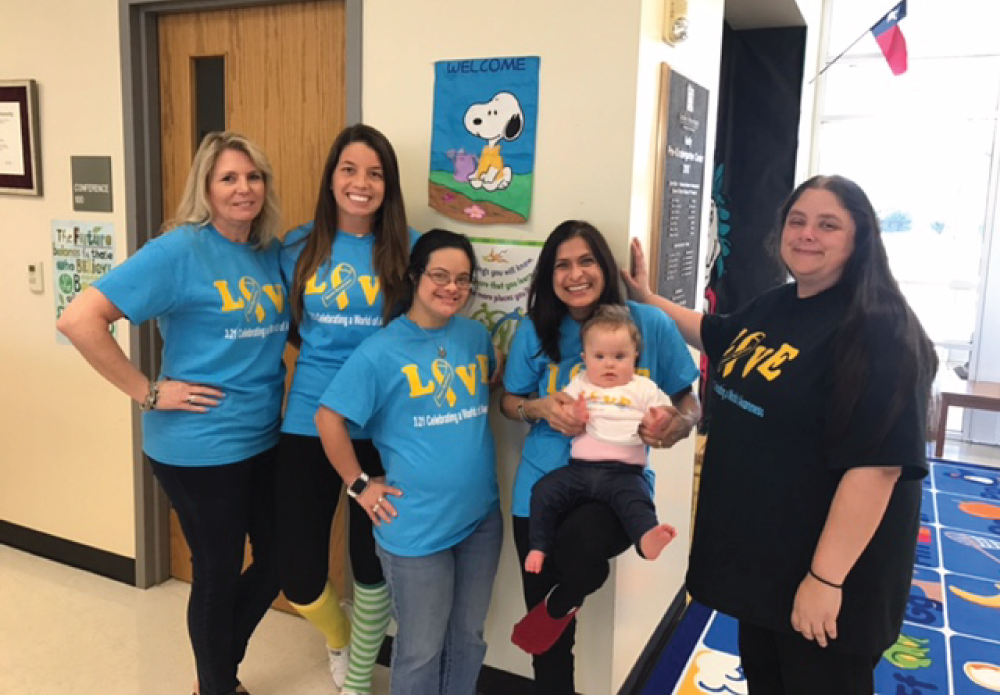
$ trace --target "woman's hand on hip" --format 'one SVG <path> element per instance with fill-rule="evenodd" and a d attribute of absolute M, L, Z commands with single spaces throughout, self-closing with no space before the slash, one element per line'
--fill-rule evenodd
<path fill-rule="evenodd" d="M 669 448 L 684 438 L 688 437 L 695 423 L 693 419 L 686 416 L 674 406 L 657 406 L 650 409 L 645 415 L 639 426 L 638 433 L 643 443 L 655 448 Z"/>
<path fill-rule="evenodd" d="M 217 406 L 225 396 L 225 393 L 219 390 L 205 385 L 176 380 L 165 379 L 158 382 L 158 395 L 155 410 L 179 410 L 204 413 Z"/>
<path fill-rule="evenodd" d="M 380 526 L 383 522 L 389 523 L 399 514 L 387 496 L 401 497 L 403 493 L 400 489 L 387 485 L 382 478 L 372 478 L 363 492 L 354 499 L 365 510 L 375 526 Z"/>
<path fill-rule="evenodd" d="M 585 429 L 586 418 L 581 419 L 575 407 L 575 399 L 563 392 L 559 391 L 537 401 L 535 406 L 540 414 L 549 424 L 555 430 L 567 436 L 576 436 L 583 433 Z"/>
<path fill-rule="evenodd" d="M 800 584 L 795 596 L 791 618 L 792 627 L 806 639 L 815 641 L 821 647 L 826 647 L 831 640 L 837 639 L 837 622 L 842 600 L 842 590 L 822 583 L 807 574 Z"/>

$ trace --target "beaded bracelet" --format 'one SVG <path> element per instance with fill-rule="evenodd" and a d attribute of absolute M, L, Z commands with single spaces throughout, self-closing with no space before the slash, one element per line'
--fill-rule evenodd
<path fill-rule="evenodd" d="M 843 584 L 836 584 L 825 579 L 817 575 L 810 567 L 808 571 L 808 574 L 821 583 L 832 588 L 838 589 L 838 590 L 843 588 Z"/>
<path fill-rule="evenodd" d="M 151 381 L 149 384 L 149 389 L 146 398 L 139 406 L 141 411 L 145 412 L 155 410 L 157 406 L 159 395 L 160 381 Z"/>

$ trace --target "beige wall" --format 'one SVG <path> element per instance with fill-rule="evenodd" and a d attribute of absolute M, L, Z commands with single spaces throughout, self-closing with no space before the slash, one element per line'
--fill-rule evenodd
<path fill-rule="evenodd" d="M 125 556 L 135 556 L 131 450 L 131 412 L 128 399 L 97 378 L 70 346 L 56 344 L 51 259 L 51 220 L 62 219 L 114 223 L 118 257 L 125 255 L 125 202 L 117 2 L 113 0 L 37 0 L 29 6 L 19 0 L 0 0 L 0 63 L 3 79 L 35 79 L 39 85 L 40 135 L 44 197 L 0 196 L 0 238 L 5 252 L 0 253 L 0 295 L 7 297 L 0 338 L 0 519 Z M 112 157 L 115 213 L 73 213 L 70 186 L 70 155 L 102 155 Z M 40 261 L 44 264 L 45 294 L 31 294 L 27 282 L 27 264 Z"/>
<path fill-rule="evenodd" d="M 411 223 L 421 230 L 437 225 L 474 235 L 541 240 L 564 218 L 584 218 L 605 232 L 620 262 L 624 260 L 630 234 L 645 238 L 649 225 L 652 188 L 652 144 L 655 140 L 659 64 L 665 60 L 712 91 L 707 152 L 713 150 L 715 105 L 721 42 L 723 0 L 689 3 L 693 38 L 676 48 L 667 47 L 659 38 L 663 3 L 658 0 L 629 3 L 511 0 L 502 7 L 463 5 L 460 12 L 447 0 L 405 4 L 384 0 L 365 2 L 363 119 L 387 133 L 400 156 Z M 533 208 L 527 225 L 484 228 L 461 224 L 440 216 L 426 205 L 430 130 L 433 106 L 433 64 L 436 60 L 519 55 L 541 55 L 539 114 Z M 620 560 L 608 585 L 589 600 L 581 614 L 577 650 L 577 689 L 585 693 L 610 693 L 622 683 L 684 579 L 690 511 L 693 441 L 655 457 L 659 472 L 657 496 L 663 518 L 677 525 L 684 540 L 676 541 L 656 563 L 644 562 L 629 552 Z M 530 659 L 509 642 L 511 627 L 524 611 L 516 558 L 511 539 L 507 538 L 487 629 L 487 664 L 530 675 Z M 509 510 L 509 492 L 524 432 L 523 426 L 493 418 L 498 439 L 501 488 L 505 509 Z"/>

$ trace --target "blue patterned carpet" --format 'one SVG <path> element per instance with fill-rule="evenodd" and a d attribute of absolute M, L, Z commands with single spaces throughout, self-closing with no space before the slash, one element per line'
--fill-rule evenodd
<path fill-rule="evenodd" d="M 1000 470 L 948 461 L 934 461 L 924 484 L 921 527 L 914 575 L 904 624 L 898 642 L 885 652 L 875 672 L 875 688 L 877 695 L 926 695 L 937 694 L 974 695 L 1000 693 Z M 748 691 L 739 665 L 735 620 L 692 602 L 642 691 L 643 695 L 692 695 L 704 693 L 742 695 Z"/>

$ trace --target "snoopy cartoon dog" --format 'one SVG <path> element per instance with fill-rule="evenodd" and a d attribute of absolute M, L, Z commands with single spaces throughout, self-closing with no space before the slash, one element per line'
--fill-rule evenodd
<path fill-rule="evenodd" d="M 512 141 L 521 135 L 524 125 L 524 115 L 518 100 L 514 95 L 508 92 L 499 92 L 489 102 L 482 104 L 473 104 L 465 113 L 464 124 L 468 132 L 487 141 L 483 149 L 477 168 L 469 177 L 468 181 L 476 189 L 482 188 L 488 191 L 502 190 L 508 187 L 513 177 L 511 167 L 505 166 L 501 156 L 499 144 L 501 140 Z"/>

